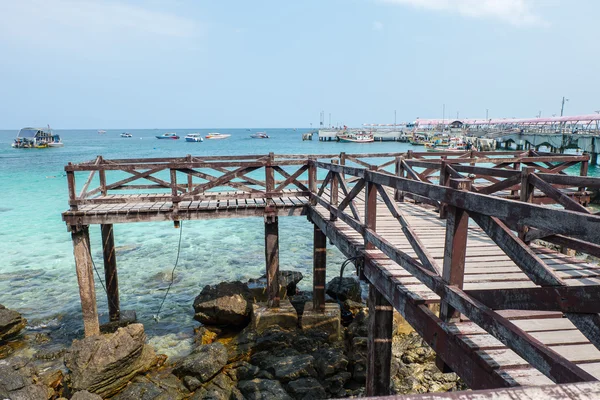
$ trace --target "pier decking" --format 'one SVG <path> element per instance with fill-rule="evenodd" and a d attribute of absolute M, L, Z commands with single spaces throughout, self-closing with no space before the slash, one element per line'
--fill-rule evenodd
<path fill-rule="evenodd" d="M 455 371 L 474 389 L 595 381 L 600 378 L 600 267 L 534 243 L 537 238 L 556 245 L 566 254 L 572 249 L 600 257 L 600 216 L 592 214 L 583 206 L 590 200 L 586 188 L 600 187 L 600 179 L 586 177 L 589 157 L 543 154 L 532 152 L 413 153 L 246 156 L 127 160 L 101 159 L 65 167 L 69 181 L 70 207 L 62 216 L 72 232 L 86 336 L 99 333 L 87 226 L 98 223 L 102 228 L 110 319 L 119 319 L 118 289 L 111 224 L 117 223 L 262 216 L 264 220 L 269 302 L 273 307 L 279 304 L 277 225 L 279 216 L 304 215 L 315 225 L 314 294 L 316 311 L 324 306 L 325 259 L 323 249 L 328 239 L 348 257 L 357 257 L 361 276 L 369 282 L 370 331 L 367 388 L 368 395 L 389 395 L 392 305 L 436 351 L 440 369 Z M 89 173 L 78 193 L 74 174 Z M 567 168 L 577 168 L 580 176 L 565 175 Z M 99 186 L 90 190 L 93 181 Z"/>

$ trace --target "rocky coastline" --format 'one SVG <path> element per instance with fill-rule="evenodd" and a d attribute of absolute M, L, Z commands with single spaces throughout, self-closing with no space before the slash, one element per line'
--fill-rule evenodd
<path fill-rule="evenodd" d="M 204 287 L 193 303 L 196 320 L 202 324 L 194 329 L 194 344 L 190 355 L 172 360 L 157 353 L 149 344 L 142 324 L 135 323 L 106 334 L 73 341 L 69 348 L 54 346 L 42 335 L 23 332 L 27 322 L 18 312 L 0 305 L 0 399 L 27 400 L 73 399 L 77 400 L 124 399 L 162 400 L 171 399 L 241 399 L 310 399 L 363 397 L 366 374 L 368 323 L 368 308 L 363 299 L 366 295 L 359 281 L 353 277 L 335 278 L 327 284 L 328 302 L 340 305 L 343 311 L 341 329 L 334 334 L 327 328 L 307 328 L 301 324 L 305 304 L 311 301 L 311 294 L 299 292 L 296 287 L 303 275 L 293 271 L 280 271 L 282 307 L 281 314 L 264 322 L 257 321 L 261 305 L 265 299 L 266 277 L 252 279 L 248 282 L 226 282 Z M 394 317 L 394 328 L 391 389 L 399 394 L 462 390 L 466 387 L 454 373 L 443 374 L 435 366 L 435 353 L 407 325 L 398 314 Z M 22 347 L 29 347 L 30 351 L 24 352 Z"/>

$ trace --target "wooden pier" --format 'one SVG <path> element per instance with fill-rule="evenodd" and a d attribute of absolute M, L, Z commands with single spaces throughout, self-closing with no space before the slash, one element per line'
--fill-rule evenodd
<path fill-rule="evenodd" d="M 101 157 L 89 162 L 66 166 L 70 209 L 62 215 L 72 235 L 86 336 L 99 334 L 88 230 L 89 225 L 100 223 L 111 320 L 119 320 L 118 285 L 112 223 L 224 218 L 263 217 L 265 224 L 265 264 L 270 306 L 278 305 L 278 217 L 305 214 L 314 225 L 314 310 L 324 309 L 325 249 L 328 240 L 349 257 L 358 257 L 361 276 L 369 282 L 370 331 L 367 382 L 368 396 L 389 395 L 392 323 L 392 307 L 398 311 L 437 353 L 439 369 L 457 372 L 473 390 L 596 381 L 600 374 L 600 267 L 571 256 L 573 250 L 600 258 L 600 217 L 583 207 L 590 201 L 587 189 L 600 187 L 600 179 L 586 177 L 589 157 L 527 152 L 471 152 L 408 153 L 246 156 L 108 160 Z M 537 238 L 560 247 L 561 253 L 536 244 Z M 577 169 L 579 176 L 565 175 L 567 169 Z"/>

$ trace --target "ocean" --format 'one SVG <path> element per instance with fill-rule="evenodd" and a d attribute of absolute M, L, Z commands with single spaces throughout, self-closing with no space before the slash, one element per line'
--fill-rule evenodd
<path fill-rule="evenodd" d="M 204 155 L 283 154 L 332 154 L 344 151 L 348 153 L 403 152 L 414 147 L 406 143 L 392 142 L 378 142 L 366 144 L 327 142 L 302 141 L 301 134 L 309 129 L 218 129 L 219 133 L 231 133 L 230 139 L 190 143 L 180 140 L 158 140 L 154 136 L 171 131 L 183 136 L 192 132 L 209 133 L 210 129 L 146 129 L 128 130 L 133 138 L 120 138 L 121 130 L 109 130 L 101 136 L 96 130 L 56 130 L 66 145 L 62 148 L 36 149 L 14 149 L 9 147 L 17 131 L 0 131 L 0 303 L 23 314 L 29 320 L 28 331 L 50 331 L 54 339 L 69 342 L 74 338 L 84 336 L 71 239 L 60 214 L 68 208 L 67 183 L 64 168 L 65 164 L 93 160 L 98 154 L 106 158 L 178 157 L 190 154 L 200 156 Z M 114 226 L 122 310 L 136 310 L 139 322 L 143 323 L 150 341 L 158 351 L 171 355 L 185 354 L 190 349 L 194 326 L 199 325 L 193 319 L 193 301 L 205 285 L 260 277 L 265 270 L 263 224 L 262 218 L 243 218 L 200 221 L 184 221 L 181 233 L 181 251 L 174 282 L 158 319 L 154 318 L 169 282 L 176 257 L 180 231 L 169 222 L 118 224 Z M 312 226 L 305 217 L 281 217 L 280 222 L 280 269 L 301 271 L 304 277 L 299 286 L 301 290 L 310 290 L 312 281 Z M 99 225 L 93 225 L 90 230 L 93 257 L 99 273 L 104 276 Z M 344 257 L 334 246 L 328 248 L 328 280 L 338 275 Z M 100 315 L 107 315 L 107 301 L 104 291 L 96 276 L 96 290 Z M 266 140 L 250 139 L 250 133 L 265 130 L 271 138 Z M 600 176 L 600 169 L 591 165 L 589 175 Z M 344 274 L 354 274 L 350 267 Z"/>

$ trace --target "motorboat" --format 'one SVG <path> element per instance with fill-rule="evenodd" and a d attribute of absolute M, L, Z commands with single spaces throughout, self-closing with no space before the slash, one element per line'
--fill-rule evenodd
<path fill-rule="evenodd" d="M 207 139 L 225 139 L 230 137 L 232 135 L 228 134 L 225 134 L 214 132 L 210 133 L 209 133 L 204 137 Z"/>
<path fill-rule="evenodd" d="M 257 132 L 249 136 L 252 138 L 263 139 L 269 138 L 269 137 L 266 132 Z"/>
<path fill-rule="evenodd" d="M 351 131 L 349 132 L 345 131 L 342 133 L 337 134 L 337 137 L 340 142 L 366 143 L 374 142 L 374 137 L 373 133 L 364 131 Z"/>
<path fill-rule="evenodd" d="M 59 147 L 64 146 L 59 136 L 54 134 L 51 128 L 49 126 L 46 128 L 36 128 L 30 127 L 22 128 L 18 133 L 11 146 L 14 148 L 36 148 Z M 50 144 L 54 144 L 51 147 Z"/>
<path fill-rule="evenodd" d="M 98 130 L 98 132 L 97 130 L 98 134 L 105 134 L 106 132 L 106 130 Z"/>
<path fill-rule="evenodd" d="M 127 132 L 123 132 L 125 133 L 121 133 L 120 136 L 120 137 L 127 138 L 131 138 L 132 136 L 133 135 Z"/>
<path fill-rule="evenodd" d="M 191 133 L 185 136 L 185 141 L 188 142 L 203 142 L 203 138 L 202 138 L 201 134 L 197 133 Z"/>
<path fill-rule="evenodd" d="M 172 132 L 168 132 L 161 135 L 157 135 L 156 138 L 159 139 L 180 139 L 180 138 L 176 133 Z"/>

